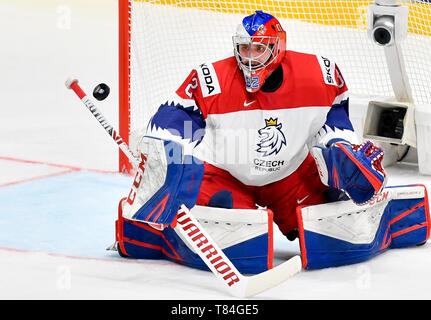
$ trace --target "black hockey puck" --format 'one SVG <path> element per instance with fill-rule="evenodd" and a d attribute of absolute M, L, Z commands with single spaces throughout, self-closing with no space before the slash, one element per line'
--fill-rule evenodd
<path fill-rule="evenodd" d="M 100 101 L 104 100 L 109 94 L 110 93 L 110 89 L 109 86 L 104 83 L 101 83 L 94 88 L 93 93 L 94 98 L 95 98 Z"/>

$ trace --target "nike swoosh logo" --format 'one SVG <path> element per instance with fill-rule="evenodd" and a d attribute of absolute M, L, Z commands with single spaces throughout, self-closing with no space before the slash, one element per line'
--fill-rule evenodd
<path fill-rule="evenodd" d="M 305 198 L 299 199 L 297 200 L 297 204 L 300 204 L 304 201 L 310 196 L 308 195 L 304 197 Z"/>
<path fill-rule="evenodd" d="M 246 107 L 256 102 L 256 100 L 252 100 L 254 101 L 248 102 L 244 101 L 244 107 Z"/>

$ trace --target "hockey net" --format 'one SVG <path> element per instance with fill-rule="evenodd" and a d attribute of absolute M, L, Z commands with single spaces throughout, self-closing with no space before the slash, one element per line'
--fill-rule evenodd
<path fill-rule="evenodd" d="M 291 50 L 319 54 L 331 58 L 337 62 L 349 87 L 350 94 L 362 97 L 376 97 L 389 98 L 394 96 L 383 49 L 372 42 L 367 35 L 367 11 L 371 0 L 295 0 L 288 1 L 254 0 L 245 1 L 237 0 L 119 0 L 120 57 L 120 133 L 134 150 L 136 142 L 134 138 L 145 131 L 148 121 L 160 104 L 165 102 L 175 91 L 193 68 L 202 63 L 222 59 L 233 54 L 231 37 L 244 16 L 251 14 L 256 10 L 262 10 L 277 16 L 287 32 L 287 48 Z M 431 0 L 399 1 L 409 7 L 409 28 L 408 37 L 402 44 L 405 63 L 413 96 L 415 103 L 431 104 Z M 131 168 L 126 158 L 120 155 L 120 171 L 127 171 Z"/>

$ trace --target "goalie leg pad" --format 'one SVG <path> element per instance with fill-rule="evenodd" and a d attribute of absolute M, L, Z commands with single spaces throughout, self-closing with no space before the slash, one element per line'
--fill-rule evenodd
<path fill-rule="evenodd" d="M 148 137 L 144 137 L 142 144 L 141 162 L 137 171 L 137 173 L 126 203 L 124 203 L 123 214 L 127 219 L 158 224 L 164 224 L 169 225 L 174 221 L 177 211 L 182 204 L 189 208 L 195 205 L 203 175 L 204 167 L 203 163 L 196 158 L 190 155 L 184 155 L 182 145 L 174 141 L 164 140 Z"/>
<path fill-rule="evenodd" d="M 241 209 L 235 210 L 196 206 L 192 210 L 193 214 L 201 223 L 205 229 L 241 273 L 251 274 L 260 273 L 272 268 L 273 257 L 272 214 L 271 210 L 255 210 Z M 180 234 L 176 232 L 174 228 L 168 227 L 163 230 L 157 230 L 145 223 L 131 220 L 124 218 L 122 214 L 122 204 L 127 199 L 123 199 L 119 206 L 119 216 L 116 222 L 116 242 L 123 255 L 139 259 L 165 259 L 194 268 L 205 270 L 209 270 L 200 257 L 181 238 Z M 208 248 L 207 255 L 217 256 L 213 248 Z M 193 228 L 188 229 L 199 237 L 199 231 Z M 183 222 L 178 218 L 177 223 Z"/>
<path fill-rule="evenodd" d="M 140 222 L 127 219 L 123 217 L 123 208 L 127 198 L 123 198 L 119 203 L 118 214 L 118 219 L 115 224 L 116 230 L 116 237 L 117 249 L 122 253 L 119 255 L 129 257 L 153 259 L 163 259 L 165 255 L 169 256 L 173 252 L 167 253 L 163 253 L 163 244 L 164 244 L 162 232 L 151 227 L 147 224 Z"/>
<path fill-rule="evenodd" d="M 391 219 L 385 235 L 381 249 L 390 248 L 400 248 L 412 246 L 424 243 L 429 238 L 430 228 L 430 222 L 429 205 L 427 195 L 423 198 L 419 199 L 401 199 L 391 202 Z"/>
<path fill-rule="evenodd" d="M 357 206 L 351 201 L 346 201 L 306 207 L 300 207 L 297 211 L 303 267 L 307 269 L 317 269 L 351 264 L 367 260 L 389 249 L 413 246 L 426 242 L 429 237 L 430 229 L 430 219 L 428 199 L 425 186 L 389 187 L 383 190 L 380 196 L 372 202 L 364 206 Z"/>

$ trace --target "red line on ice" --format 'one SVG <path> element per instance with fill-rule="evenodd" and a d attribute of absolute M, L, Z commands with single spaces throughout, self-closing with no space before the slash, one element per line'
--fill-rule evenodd
<path fill-rule="evenodd" d="M 85 171 L 101 173 L 116 173 L 116 171 L 112 171 L 93 169 L 89 169 L 78 167 L 58 164 L 46 162 L 32 160 L 28 160 L 9 157 L 0 156 L 0 160 L 11 161 L 15 162 L 31 164 L 44 165 L 51 167 L 63 168 L 68 169 L 59 172 L 28 178 L 20 180 L 13 181 L 2 184 L 0 184 L 0 187 L 3 187 L 21 183 L 42 179 L 60 175 L 65 174 L 76 171 Z"/>
<path fill-rule="evenodd" d="M 46 162 L 32 160 L 28 160 L 9 157 L 6 157 L 0 156 L 0 160 L 12 161 L 16 162 L 33 164 L 37 164 L 49 166 L 54 167 L 65 168 L 77 171 L 86 171 L 104 173 L 116 173 L 116 171 L 112 171 L 95 169 L 90 169 L 72 166 L 58 164 Z"/>
<path fill-rule="evenodd" d="M 64 171 L 38 176 L 15 181 L 4 183 L 5 184 L 0 184 L 0 187 L 4 187 L 16 184 L 27 182 L 31 181 L 38 180 L 51 177 L 65 174 L 76 171 L 77 170 L 73 170 L 69 169 Z"/>
<path fill-rule="evenodd" d="M 135 264 L 141 264 L 162 265 L 177 265 L 176 263 L 169 261 L 153 261 L 145 259 L 130 259 L 117 257 L 111 258 L 102 258 L 84 257 L 68 255 L 34 250 L 20 249 L 4 247 L 0 247 L 0 251 L 7 251 L 17 253 L 22 253 L 26 254 L 31 253 L 42 253 L 48 256 L 78 260 L 82 260 L 114 262 L 126 263 Z"/>

